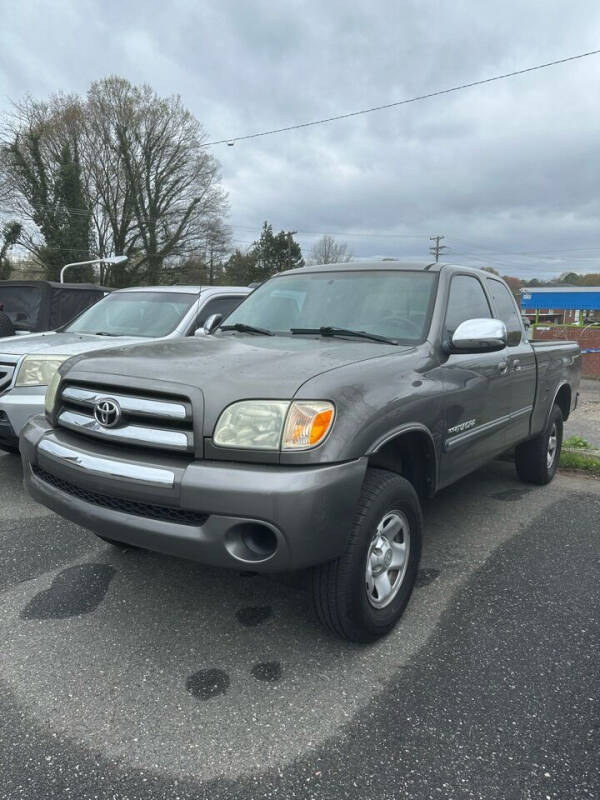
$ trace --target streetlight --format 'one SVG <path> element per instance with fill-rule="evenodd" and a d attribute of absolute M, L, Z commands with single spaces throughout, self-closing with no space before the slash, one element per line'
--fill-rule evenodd
<path fill-rule="evenodd" d="M 64 273 L 68 268 L 76 266 L 82 266 L 98 264 L 104 264 L 117 265 L 126 262 L 129 258 L 125 255 L 118 255 L 118 256 L 99 258 L 87 261 L 67 263 L 61 270 L 60 275 L 60 282 L 64 284 Z"/>

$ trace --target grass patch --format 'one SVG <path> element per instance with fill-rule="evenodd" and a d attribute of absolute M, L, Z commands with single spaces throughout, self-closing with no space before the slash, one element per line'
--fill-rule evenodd
<path fill-rule="evenodd" d="M 563 447 L 569 448 L 580 449 L 590 449 L 591 447 L 590 443 L 582 437 L 574 435 L 568 438 L 563 441 Z"/>
<path fill-rule="evenodd" d="M 563 451 L 560 458 L 560 468 L 567 469 L 578 470 L 600 477 L 600 459 L 593 456 L 575 452 Z"/>

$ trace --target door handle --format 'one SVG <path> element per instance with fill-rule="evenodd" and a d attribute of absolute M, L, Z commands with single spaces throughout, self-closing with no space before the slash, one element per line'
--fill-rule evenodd
<path fill-rule="evenodd" d="M 508 364 L 506 360 L 502 360 L 497 364 L 497 368 L 501 375 L 503 375 L 507 374 L 508 370 Z"/>
<path fill-rule="evenodd" d="M 513 362 L 513 368 L 515 372 L 521 371 L 522 369 L 521 363 L 520 360 L 516 359 Z"/>

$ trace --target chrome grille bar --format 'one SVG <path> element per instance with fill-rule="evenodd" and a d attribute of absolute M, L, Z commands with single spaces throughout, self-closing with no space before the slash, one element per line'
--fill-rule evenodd
<path fill-rule="evenodd" d="M 172 401 L 160 400 L 139 397 L 111 392 L 81 388 L 73 386 L 67 386 L 62 393 L 62 399 L 68 402 L 86 407 L 93 408 L 97 402 L 105 398 L 110 398 L 118 403 L 124 413 L 139 416 L 174 421 L 184 421 L 190 419 L 190 414 L 185 404 Z"/>
<path fill-rule="evenodd" d="M 56 460 L 80 467 L 88 473 L 115 478 L 123 478 L 151 486 L 173 488 L 175 476 L 172 471 L 137 464 L 122 462 L 112 459 L 87 454 L 62 445 L 50 439 L 42 439 L 38 447 L 39 451 L 50 456 Z"/>
<path fill-rule="evenodd" d="M 193 447 L 193 434 L 182 430 L 168 429 L 131 424 L 127 424 L 116 428 L 108 428 L 99 424 L 94 417 L 71 410 L 62 410 L 58 416 L 58 423 L 65 428 L 101 438 L 107 441 L 159 448 L 164 448 L 184 452 L 191 451 Z M 116 399 L 114 395 L 109 396 Z"/>

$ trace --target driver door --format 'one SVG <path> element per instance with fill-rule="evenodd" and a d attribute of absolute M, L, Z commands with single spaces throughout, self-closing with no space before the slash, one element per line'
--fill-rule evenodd
<path fill-rule="evenodd" d="M 445 485 L 472 471 L 505 449 L 506 429 L 510 412 L 510 380 L 506 349 L 500 351 L 473 354 L 451 353 L 441 368 L 444 390 L 445 419 L 440 470 L 440 484 Z M 492 318 L 492 311 L 482 284 L 476 276 L 461 273 L 453 275 L 449 289 L 444 336 L 450 339 L 459 324 L 467 319 L 480 318 Z"/>

